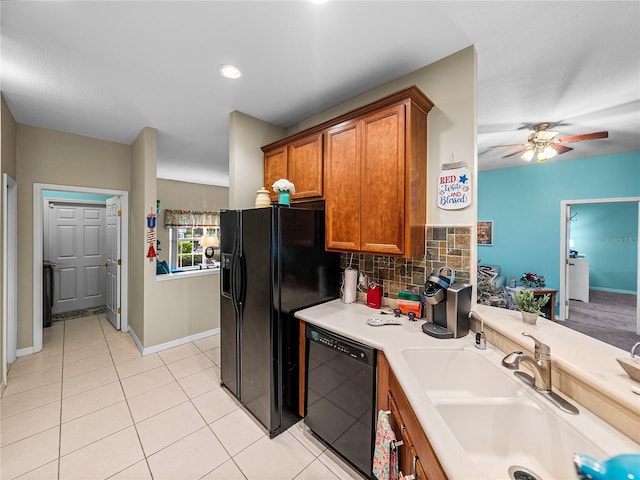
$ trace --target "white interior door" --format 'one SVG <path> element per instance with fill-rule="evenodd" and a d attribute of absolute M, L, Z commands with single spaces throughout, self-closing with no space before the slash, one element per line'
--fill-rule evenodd
<path fill-rule="evenodd" d="M 111 197 L 106 202 L 106 227 L 107 249 L 106 263 L 107 265 L 107 318 L 116 329 L 121 329 L 121 241 L 121 201 L 120 197 Z"/>
<path fill-rule="evenodd" d="M 49 258 L 44 259 L 54 263 L 54 299 L 52 309 L 53 314 L 103 306 L 106 304 L 106 231 L 105 206 L 101 204 L 80 204 L 50 201 L 48 205 L 49 222 L 48 251 Z"/>

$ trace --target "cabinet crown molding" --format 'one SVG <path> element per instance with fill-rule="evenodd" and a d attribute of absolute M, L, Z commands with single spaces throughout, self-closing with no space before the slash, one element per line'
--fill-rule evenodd
<path fill-rule="evenodd" d="M 320 133 L 329 128 L 387 106 L 405 100 L 409 100 L 413 103 L 413 108 L 421 108 L 426 114 L 430 111 L 434 105 L 433 103 L 417 86 L 413 85 L 374 102 L 363 106 L 309 128 L 277 141 L 261 147 L 262 152 L 266 152 L 285 145 L 314 133 Z"/>

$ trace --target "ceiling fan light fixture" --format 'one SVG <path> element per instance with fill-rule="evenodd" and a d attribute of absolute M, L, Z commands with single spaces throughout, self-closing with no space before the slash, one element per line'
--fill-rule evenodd
<path fill-rule="evenodd" d="M 534 155 L 534 150 L 530 148 L 531 149 L 527 149 L 521 157 L 522 160 L 527 162 L 531 161 Z"/>
<path fill-rule="evenodd" d="M 538 162 L 543 162 L 552 158 L 556 156 L 557 154 L 556 150 L 551 147 L 551 146 L 548 145 L 542 149 L 543 150 L 538 153 L 538 159 L 537 157 Z"/>

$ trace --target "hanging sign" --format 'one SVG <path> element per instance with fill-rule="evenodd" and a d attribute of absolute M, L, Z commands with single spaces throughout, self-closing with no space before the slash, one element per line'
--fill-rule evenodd
<path fill-rule="evenodd" d="M 157 215 L 154 213 L 149 213 L 146 218 L 148 231 L 147 232 L 147 242 L 149 246 L 146 256 L 151 262 L 157 255 L 155 250 L 156 240 L 156 233 L 155 229 L 157 220 Z"/>
<path fill-rule="evenodd" d="M 449 210 L 463 209 L 471 204 L 471 183 L 470 174 L 465 161 L 443 164 L 441 173 L 438 179 L 438 207 L 442 209 Z"/>

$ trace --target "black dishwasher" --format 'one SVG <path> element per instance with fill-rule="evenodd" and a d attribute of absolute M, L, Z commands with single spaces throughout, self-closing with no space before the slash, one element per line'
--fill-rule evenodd
<path fill-rule="evenodd" d="M 306 339 L 306 361 L 305 423 L 316 436 L 368 478 L 372 478 L 372 460 L 375 437 L 376 349 L 306 323 L 305 335 Z"/>

